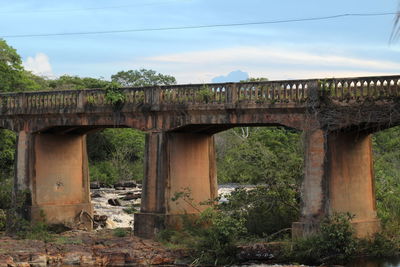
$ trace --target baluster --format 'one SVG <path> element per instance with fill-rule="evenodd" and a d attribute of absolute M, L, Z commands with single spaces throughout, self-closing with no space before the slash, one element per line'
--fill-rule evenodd
<path fill-rule="evenodd" d="M 254 100 L 257 101 L 259 100 L 259 84 L 255 84 L 253 88 L 254 88 Z"/>
<path fill-rule="evenodd" d="M 399 91 L 400 79 L 396 79 L 398 80 L 395 80 L 396 95 L 397 96 L 399 96 Z"/>

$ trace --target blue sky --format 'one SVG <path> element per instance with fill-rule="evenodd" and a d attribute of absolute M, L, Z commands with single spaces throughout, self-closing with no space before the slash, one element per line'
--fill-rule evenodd
<path fill-rule="evenodd" d="M 246 76 L 279 79 L 312 78 L 396 74 L 400 74 L 400 41 L 388 44 L 395 16 L 378 16 L 374 17 L 347 17 L 331 20 L 245 26 L 163 31 L 134 32 L 107 34 L 57 36 L 19 38 L 3 37 L 23 58 L 25 67 L 37 74 L 53 77 L 65 74 L 109 79 L 112 74 L 122 70 L 147 68 L 175 76 L 179 83 L 200 83 L 213 81 L 235 81 Z M 317 17 L 348 13 L 396 12 L 398 7 L 398 0 L 338 0 L 332 1 L 310 0 L 246 0 L 122 0 L 108 1 L 104 0 L 32 1 L 0 0 L 0 37 L 14 35 L 118 30 L 252 22 Z"/>

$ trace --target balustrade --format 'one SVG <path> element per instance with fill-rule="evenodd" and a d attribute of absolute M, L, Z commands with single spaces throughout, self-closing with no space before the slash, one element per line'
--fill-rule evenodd
<path fill-rule="evenodd" d="M 400 97 L 400 76 L 383 76 L 381 77 L 372 77 L 308 80 L 265 81 L 261 82 L 227 83 L 201 84 L 177 85 L 131 88 L 121 88 L 125 96 L 124 106 L 138 106 L 142 104 L 157 105 L 211 105 L 240 104 L 276 105 L 289 103 L 306 105 L 313 89 L 319 96 L 328 97 L 334 101 L 344 102 L 365 100 L 369 99 L 380 100 Z M 89 89 L 87 90 L 77 90 L 36 92 L 4 93 L 0 94 L 0 110 L 2 114 L 60 113 L 68 111 L 85 112 L 89 109 L 104 108 L 112 108 L 113 103 L 107 99 L 107 91 L 100 89 Z"/>

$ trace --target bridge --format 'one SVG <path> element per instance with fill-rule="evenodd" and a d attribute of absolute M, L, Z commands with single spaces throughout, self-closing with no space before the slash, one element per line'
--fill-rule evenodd
<path fill-rule="evenodd" d="M 304 178 L 301 191 L 301 218 L 293 226 L 293 235 L 298 236 L 306 235 L 316 230 L 321 218 L 334 212 L 349 212 L 355 215 L 352 221 L 358 236 L 367 236 L 379 231 L 380 224 L 376 214 L 371 136 L 373 132 L 400 124 L 400 76 L 297 80 L 211 84 L 200 84 L 123 88 L 115 91 L 120 98 L 116 100 L 111 98 L 109 91 L 100 89 L 9 93 L 0 93 L 0 128 L 9 129 L 17 133 L 16 167 L 14 189 L 16 195 L 24 195 L 29 217 L 33 221 L 42 219 L 43 213 L 48 223 L 81 224 L 91 230 L 91 223 L 88 218 L 93 212 L 90 201 L 89 178 L 86 144 L 86 133 L 102 128 L 128 127 L 146 131 L 145 166 L 141 210 L 135 216 L 134 234 L 144 237 L 151 237 L 166 225 L 174 225 L 181 213 L 198 213 L 191 205 L 171 201 L 172 196 L 186 188 L 190 188 L 195 203 L 217 197 L 217 185 L 215 151 L 213 134 L 238 126 L 284 126 L 304 132 Z"/>

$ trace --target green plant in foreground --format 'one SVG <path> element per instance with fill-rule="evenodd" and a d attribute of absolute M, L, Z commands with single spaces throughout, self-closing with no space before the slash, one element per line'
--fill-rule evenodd
<path fill-rule="evenodd" d="M 185 247 L 194 251 L 191 255 L 194 264 L 229 264 L 235 262 L 236 247 L 236 243 L 247 230 L 245 226 L 245 218 L 236 216 L 229 212 L 223 212 L 218 209 L 218 205 L 214 205 L 212 200 L 199 204 L 209 206 L 205 210 L 201 211 L 198 215 L 188 214 L 181 215 L 181 229 L 177 230 L 171 229 L 162 230 L 158 235 L 159 240 L 170 247 Z M 175 193 L 173 201 L 182 200 L 191 206 L 196 210 L 200 211 L 202 209 L 191 199 L 190 189 L 185 188 L 184 191 Z"/>
<path fill-rule="evenodd" d="M 357 248 L 357 241 L 354 236 L 354 230 L 351 225 L 350 221 L 352 216 L 348 214 L 335 214 L 324 219 L 321 223 L 320 228 L 320 232 L 309 237 L 295 241 L 292 247 L 289 258 L 298 262 L 301 262 L 305 264 L 328 263 L 334 262 L 335 263 L 342 263 L 346 262 L 356 254 Z"/>
<path fill-rule="evenodd" d="M 118 237 L 124 237 L 128 235 L 129 234 L 127 229 L 123 228 L 117 228 L 113 230 L 113 236 Z"/>

